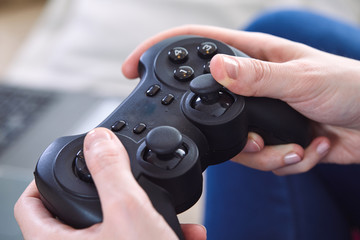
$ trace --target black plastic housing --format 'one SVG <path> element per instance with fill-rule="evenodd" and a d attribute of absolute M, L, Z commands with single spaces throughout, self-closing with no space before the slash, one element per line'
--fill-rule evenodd
<path fill-rule="evenodd" d="M 219 53 L 242 57 L 248 57 L 243 53 L 217 40 L 193 36 L 178 36 L 163 41 L 153 46 L 140 57 L 139 72 L 141 80 L 136 88 L 99 126 L 111 129 L 125 146 L 130 158 L 132 172 L 141 187 L 145 190 L 157 211 L 164 217 L 180 239 L 184 239 L 176 214 L 186 210 L 196 203 L 202 192 L 202 173 L 209 165 L 218 164 L 231 158 L 241 151 L 246 144 L 248 131 L 255 131 L 261 134 L 267 144 L 298 143 L 305 147 L 311 139 L 311 135 L 309 121 L 283 102 L 278 100 L 262 98 L 251 98 L 235 95 L 224 88 L 220 89 L 234 99 L 233 104 L 220 116 L 211 116 L 192 107 L 190 103 L 197 95 L 188 88 L 191 79 L 208 73 L 208 64 L 214 54 Z M 35 178 L 43 203 L 53 214 L 66 223 L 76 228 L 84 228 L 102 221 L 101 203 L 94 184 L 78 178 L 74 169 L 75 156 L 82 148 L 85 134 L 75 136 L 63 137 L 54 141 L 42 154 L 35 169 Z M 145 140 L 148 133 L 160 126 L 171 126 L 181 133 L 182 144 L 186 149 L 186 154 L 176 166 L 168 169 L 163 168 L 146 161 L 144 154 L 147 148 Z M 169 51 L 174 56 L 176 47 L 185 48 L 189 54 L 180 61 L 171 60 L 168 55 Z M 174 75 L 174 71 L 181 71 L 181 65 L 193 70 L 191 77 L 180 80 Z M 206 57 L 206 52 L 198 53 L 198 46 L 210 43 L 216 51 Z M 121 127 L 115 127 L 121 121 Z"/>

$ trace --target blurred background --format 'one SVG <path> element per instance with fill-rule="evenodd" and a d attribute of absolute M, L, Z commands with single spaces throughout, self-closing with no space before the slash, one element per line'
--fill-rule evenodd
<path fill-rule="evenodd" d="M 20 87 L 28 87 L 37 89 L 84 93 L 112 97 L 126 97 L 136 85 L 138 81 L 127 81 L 121 73 L 121 64 L 127 56 L 136 46 L 149 37 L 163 30 L 185 24 L 204 24 L 236 29 L 244 27 L 255 17 L 265 11 L 282 8 L 298 8 L 307 9 L 325 14 L 341 20 L 355 24 L 360 24 L 360 1 L 354 0 L 220 0 L 96 0 L 0 0 L 0 84 L 8 84 Z M 0 239 L 22 239 L 21 235 L 12 216 L 12 209 L 16 199 L 26 186 L 25 182 L 14 191 L 14 197 L 6 202 L 1 214 L 0 225 L 5 226 L 0 228 Z M 202 222 L 202 200 L 195 208 L 181 216 L 182 222 Z M 7 167 L 0 162 L 0 187 L 1 177 Z M 33 169 L 27 169 L 31 174 Z M 4 189 L 0 189 L 0 196 Z"/>

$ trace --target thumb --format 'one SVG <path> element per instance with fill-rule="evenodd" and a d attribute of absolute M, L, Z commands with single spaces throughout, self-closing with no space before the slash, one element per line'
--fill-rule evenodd
<path fill-rule="evenodd" d="M 210 65 L 211 73 L 216 80 L 231 91 L 237 94 L 246 96 L 269 97 L 284 100 L 288 97 L 289 89 L 294 89 L 294 84 L 296 84 L 295 78 L 296 74 L 293 72 L 297 69 L 293 65 L 287 62 L 283 63 L 276 63 L 258 60 L 251 58 L 237 57 L 218 54 L 213 57 Z"/>
<path fill-rule="evenodd" d="M 116 135 L 109 130 L 104 128 L 98 128 L 89 132 L 86 136 L 84 142 L 84 153 L 87 165 L 90 171 L 99 194 L 104 213 L 105 215 L 108 205 L 111 212 L 111 201 L 122 194 L 126 194 L 129 192 L 133 192 L 137 189 L 140 188 L 136 182 L 131 172 L 129 158 L 126 150 Z"/>

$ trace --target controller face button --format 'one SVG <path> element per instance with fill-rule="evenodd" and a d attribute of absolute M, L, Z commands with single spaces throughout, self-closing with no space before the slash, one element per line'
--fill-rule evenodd
<path fill-rule="evenodd" d="M 207 63 L 203 65 L 203 72 L 206 74 L 210 73 L 210 61 L 207 62 Z"/>
<path fill-rule="evenodd" d="M 115 132 L 117 132 L 124 128 L 126 126 L 126 122 L 122 120 L 121 121 L 117 121 L 111 126 L 111 130 Z"/>
<path fill-rule="evenodd" d="M 216 44 L 212 42 L 202 42 L 197 48 L 199 56 L 207 59 L 213 57 L 217 52 L 218 48 Z"/>
<path fill-rule="evenodd" d="M 175 98 L 173 94 L 169 94 L 165 96 L 161 101 L 162 104 L 164 105 L 168 105 L 172 103 L 174 99 Z"/>
<path fill-rule="evenodd" d="M 188 56 L 188 52 L 185 48 L 181 47 L 174 47 L 168 52 L 168 56 L 171 61 L 175 63 L 183 63 L 187 60 Z"/>
<path fill-rule="evenodd" d="M 161 88 L 160 85 L 156 84 L 151 86 L 150 86 L 148 90 L 146 91 L 146 95 L 150 97 L 154 96 L 159 92 Z"/>
<path fill-rule="evenodd" d="M 174 70 L 174 75 L 175 79 L 176 79 L 182 82 L 190 81 L 194 76 L 194 69 L 189 66 L 181 66 Z"/>
<path fill-rule="evenodd" d="M 74 163 L 74 170 L 76 175 L 82 180 L 89 183 L 93 183 L 93 181 L 90 172 L 87 167 L 86 164 L 82 149 L 77 154 Z"/>
<path fill-rule="evenodd" d="M 133 128 L 133 132 L 136 134 L 140 134 L 146 130 L 146 124 L 142 123 L 140 123 Z"/>

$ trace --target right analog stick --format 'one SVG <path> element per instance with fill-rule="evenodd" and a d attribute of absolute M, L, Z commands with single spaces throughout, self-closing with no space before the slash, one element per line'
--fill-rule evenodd
<path fill-rule="evenodd" d="M 198 95 L 203 103 L 206 104 L 211 104 L 217 102 L 219 98 L 219 93 L 222 88 L 222 85 L 221 85 L 213 78 L 211 74 L 205 74 L 197 77 L 190 82 L 190 87 L 191 91 Z"/>
<path fill-rule="evenodd" d="M 195 97 L 191 100 L 190 105 L 193 109 L 206 114 L 213 117 L 219 117 L 223 115 L 230 107 L 234 102 L 234 98 L 213 78 L 211 74 L 205 74 L 197 77 L 190 82 L 190 87 L 191 91 L 195 94 Z"/>

